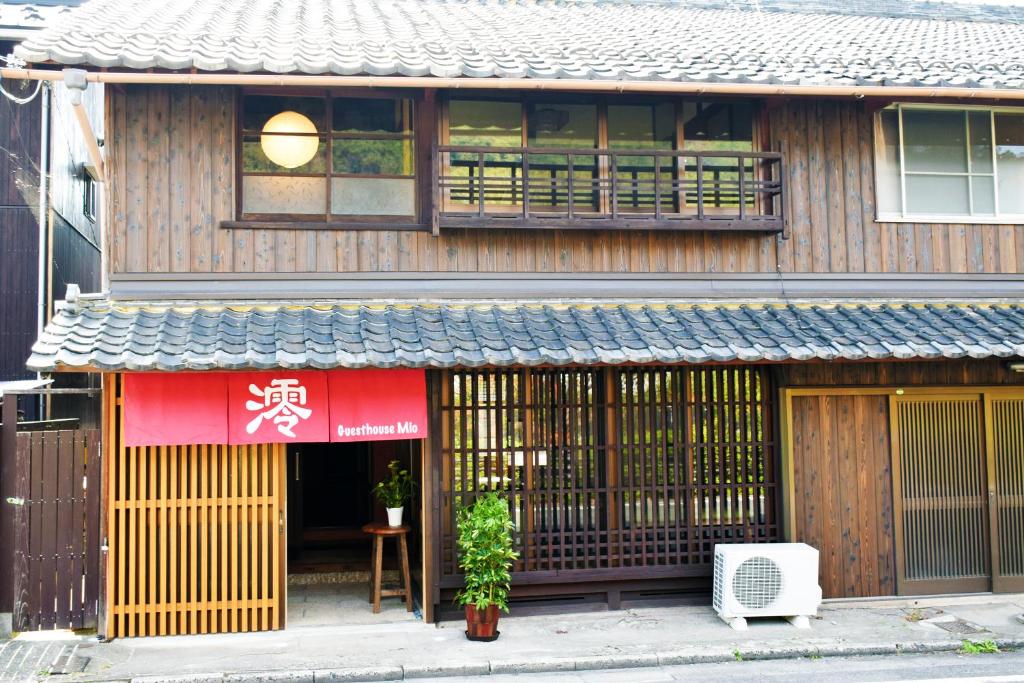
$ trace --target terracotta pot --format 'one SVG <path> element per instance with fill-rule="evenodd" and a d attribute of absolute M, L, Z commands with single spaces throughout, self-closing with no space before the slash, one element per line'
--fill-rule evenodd
<path fill-rule="evenodd" d="M 491 605 L 482 611 L 471 605 L 466 605 L 465 609 L 467 628 L 466 635 L 469 640 L 492 641 L 498 638 L 497 626 L 500 614 L 499 608 L 495 605 Z"/>

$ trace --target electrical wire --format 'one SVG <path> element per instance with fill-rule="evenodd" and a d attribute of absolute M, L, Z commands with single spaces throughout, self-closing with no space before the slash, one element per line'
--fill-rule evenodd
<path fill-rule="evenodd" d="M 37 81 L 35 90 L 29 97 L 19 97 L 8 92 L 3 86 L 2 77 L 0 77 L 0 93 L 8 99 L 19 105 L 27 104 L 37 97 L 41 90 L 43 84 L 42 80 Z M 11 54 L 6 56 L 0 57 L 0 61 L 4 62 L 6 66 L 13 68 L 25 68 L 25 61 Z"/>

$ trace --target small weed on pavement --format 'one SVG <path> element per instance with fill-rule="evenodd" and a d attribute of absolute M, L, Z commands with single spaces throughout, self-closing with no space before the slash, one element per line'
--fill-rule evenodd
<path fill-rule="evenodd" d="M 962 641 L 961 647 L 958 651 L 962 654 L 991 654 L 1001 652 L 998 647 L 992 640 L 976 641 L 965 640 Z"/>

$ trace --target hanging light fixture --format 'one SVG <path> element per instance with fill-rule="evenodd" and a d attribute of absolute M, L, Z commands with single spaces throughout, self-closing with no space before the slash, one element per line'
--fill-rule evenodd
<path fill-rule="evenodd" d="M 301 113 L 289 110 L 277 114 L 269 119 L 264 126 L 261 133 L 260 144 L 267 158 L 276 164 L 285 168 L 295 168 L 306 164 L 316 155 L 319 145 L 316 126 L 310 119 Z"/>

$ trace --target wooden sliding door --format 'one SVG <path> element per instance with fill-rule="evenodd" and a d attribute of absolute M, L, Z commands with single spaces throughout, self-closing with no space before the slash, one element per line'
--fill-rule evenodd
<path fill-rule="evenodd" d="M 284 534 L 285 494 L 285 447 L 280 444 L 123 447 L 119 410 L 114 412 L 110 395 L 108 433 L 119 438 L 109 439 L 106 481 L 106 518 L 108 542 L 106 598 L 107 607 L 106 636 L 121 637 L 272 630 L 283 628 L 285 611 Z"/>
<path fill-rule="evenodd" d="M 993 499 L 991 516 L 997 535 L 994 558 L 993 590 L 999 592 L 1024 592 L 1024 397 L 1008 397 L 1004 398 L 990 398 L 987 403 L 991 431 L 992 455 L 991 468 L 994 473 Z"/>
<path fill-rule="evenodd" d="M 1011 392 L 974 393 L 892 397 L 894 481 L 897 527 L 898 590 L 902 594 L 1024 590 L 1024 440 L 1024 398 Z"/>
<path fill-rule="evenodd" d="M 980 394 L 893 398 L 893 455 L 894 459 L 898 578 L 898 591 L 902 594 L 915 594 L 987 591 L 990 586 L 991 540 L 987 494 L 988 478 L 984 431 L 983 403 Z"/>

